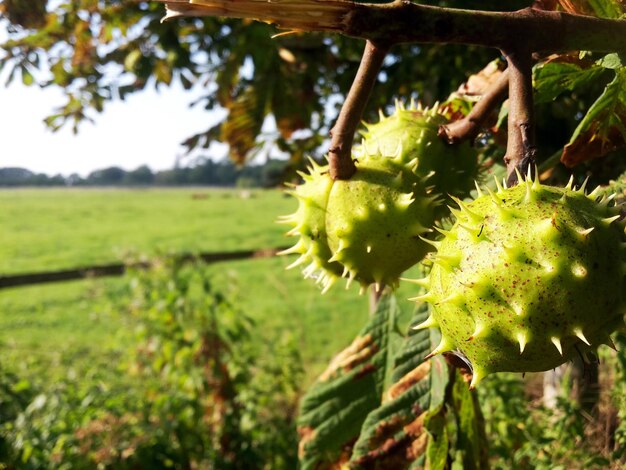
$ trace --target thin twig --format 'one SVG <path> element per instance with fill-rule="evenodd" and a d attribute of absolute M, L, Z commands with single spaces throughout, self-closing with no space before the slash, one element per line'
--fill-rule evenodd
<path fill-rule="evenodd" d="M 507 150 L 504 159 L 507 166 L 507 178 L 509 185 L 514 185 L 518 182 L 516 169 L 524 176 L 529 168 L 533 169 L 536 155 L 534 114 L 533 105 L 532 72 L 532 52 L 523 46 L 512 50 L 504 51 L 508 63 L 509 77 L 509 102 Z"/>
<path fill-rule="evenodd" d="M 475 139 L 484 127 L 486 122 L 489 118 L 494 110 L 507 96 L 509 85 L 508 71 L 506 69 L 482 96 L 472 109 L 469 114 L 462 119 L 458 120 L 446 125 L 442 125 L 439 130 L 439 136 L 445 140 L 450 144 L 456 144 L 466 140 L 471 140 Z"/>
<path fill-rule="evenodd" d="M 333 180 L 347 180 L 356 172 L 356 167 L 353 161 L 351 152 L 354 136 L 383 62 L 389 49 L 389 45 L 382 45 L 367 41 L 359 68 L 336 122 L 331 132 L 331 139 L 329 151 L 329 165 L 330 175 Z"/>

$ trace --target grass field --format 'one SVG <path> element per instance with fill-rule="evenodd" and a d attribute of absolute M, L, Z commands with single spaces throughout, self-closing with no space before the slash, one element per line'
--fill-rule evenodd
<path fill-rule="evenodd" d="M 83 430 L 111 411 L 123 417 L 137 409 L 150 411 L 155 396 L 161 398 L 169 421 L 170 389 L 154 395 L 150 386 L 143 387 L 144 376 L 132 375 L 133 352 L 147 345 L 136 334 L 158 307 L 129 312 L 132 301 L 128 291 L 134 277 L 126 276 L 46 284 L 0 290 L 0 372 L 16 378 L 11 384 L 12 397 L 29 396 L 23 391 L 38 393 L 29 398 L 19 419 L 10 418 L 0 430 L 0 453 L 4 436 L 8 436 L 13 450 L 27 444 L 41 452 L 44 464 L 9 468 L 89 468 L 57 465 L 57 449 L 70 449 L 70 457 L 81 451 L 76 430 Z M 0 192 L 0 274 L 73 267 L 122 259 L 123 250 L 150 255 L 161 252 L 255 248 L 287 244 L 283 227 L 273 224 L 277 215 L 292 211 L 296 203 L 277 192 L 257 192 L 253 198 L 242 199 L 236 191 L 180 190 L 117 191 L 113 190 L 21 190 Z M 263 413 L 274 410 L 277 416 L 290 414 L 289 402 L 270 393 L 281 388 L 281 370 L 298 381 L 294 401 L 327 366 L 330 360 L 351 342 L 368 320 L 368 295 L 359 296 L 357 285 L 346 291 L 339 283 L 323 295 L 313 282 L 303 279 L 297 269 L 285 271 L 293 257 L 275 257 L 210 264 L 213 285 L 222 291 L 228 289 L 238 309 L 254 320 L 251 340 L 237 338 L 229 345 L 232 350 L 249 347 L 258 354 L 250 359 L 252 377 L 262 377 L 271 385 L 243 390 L 267 400 Z M 562 456 L 560 468 L 579 468 L 569 463 L 581 461 L 581 468 L 610 468 L 588 465 L 589 455 L 611 455 L 609 451 L 581 444 L 583 421 L 578 412 L 539 414 L 538 407 L 528 408 L 529 396 L 517 379 L 494 373 L 480 387 L 494 459 L 503 464 L 493 468 L 512 468 L 528 455 L 550 464 L 535 468 L 554 468 L 552 455 Z M 416 294 L 416 285 L 402 282 L 396 295 L 407 322 L 415 305 L 406 299 Z M 294 345 L 302 360 L 304 378 L 292 367 L 295 355 L 283 355 L 280 345 Z M 139 427 L 140 435 L 159 436 L 165 431 L 150 419 L 150 427 Z M 170 291 L 165 281 L 153 297 L 154 305 L 163 304 Z M 256 359 L 275 361 L 276 367 L 260 374 Z M 281 434 L 262 420 L 258 428 L 269 435 Z M 530 374 L 525 382 L 540 390 L 540 377 Z M 606 423 L 618 413 L 607 406 Z M 418 268 L 413 268 L 405 277 L 419 277 Z M 0 411 L 3 405 L 3 382 L 0 382 Z M 619 380 L 610 385 L 623 395 Z M 160 369 L 151 379 L 161 384 Z M 193 193 L 209 195 L 204 199 L 192 198 Z M 555 428 L 555 416 L 564 427 Z M 498 385 L 489 389 L 489 380 Z M 197 435 L 196 426 L 189 435 Z"/>
<path fill-rule="evenodd" d="M 295 199 L 286 197 L 279 191 L 246 191 L 195 188 L 191 189 L 21 189 L 0 191 L 0 274 L 44 271 L 118 261 L 130 254 L 150 255 L 165 252 L 226 251 L 280 246 L 288 243 L 283 235 L 284 227 L 275 223 L 276 217 L 293 211 L 296 206 Z"/>
<path fill-rule="evenodd" d="M 283 236 L 284 227 L 273 223 L 277 215 L 292 211 L 296 204 L 276 191 L 257 191 L 251 198 L 242 199 L 237 191 L 215 190 L 21 190 L 0 192 L 1 208 L 0 274 L 71 267 L 118 260 L 124 250 L 149 255 L 161 251 L 232 250 L 284 245 L 290 241 Z M 210 268 L 217 284 L 235 283 L 238 306 L 256 320 L 259 337 L 268 341 L 277 340 L 285 331 L 293 334 L 299 343 L 309 381 L 323 369 L 331 357 L 350 342 L 367 320 L 368 296 L 358 296 L 356 285 L 347 291 L 339 285 L 322 296 L 314 282 L 303 280 L 298 270 L 285 271 L 289 258 L 273 258 L 215 264 Z M 12 361 L 29 355 L 62 366 L 59 356 L 83 351 L 78 357 L 89 358 L 124 342 L 132 328 L 132 320 L 107 310 L 108 299 L 114 298 L 128 280 L 124 278 L 107 278 L 0 290 L 0 356 Z M 398 295 L 401 300 L 411 295 L 412 286 L 404 285 Z M 207 199 L 192 199 L 192 194 L 208 195 Z M 404 308 L 412 310 L 412 303 L 404 301 Z"/>
<path fill-rule="evenodd" d="M 314 283 L 302 279 L 300 272 L 283 270 L 288 260 L 274 258 L 215 264 L 210 269 L 218 286 L 235 285 L 235 296 L 239 308 L 254 319 L 257 325 L 255 333 L 261 340 L 275 342 L 286 332 L 294 336 L 299 345 L 307 375 L 307 380 L 311 380 L 323 370 L 330 358 L 350 342 L 367 321 L 368 301 L 367 295 L 359 296 L 355 287 L 347 291 L 339 286 L 322 296 Z M 0 291 L 0 357 L 11 361 L 28 356 L 64 368 L 62 357 L 79 355 L 80 360 L 88 360 L 126 342 L 132 333 L 133 320 L 110 310 L 110 302 L 129 280 L 125 278 L 109 278 L 16 288 Z M 406 299 L 411 293 L 411 286 L 403 285 L 398 294 L 399 299 Z M 413 308 L 411 302 L 403 301 L 402 308 L 409 311 Z"/>

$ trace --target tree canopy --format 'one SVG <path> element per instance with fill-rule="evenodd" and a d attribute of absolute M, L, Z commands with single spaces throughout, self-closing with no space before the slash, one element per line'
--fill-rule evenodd
<path fill-rule="evenodd" d="M 93 121 L 111 100 L 121 100 L 148 87 L 165 88 L 177 82 L 188 88 L 199 82 L 207 91 L 194 105 L 211 110 L 222 107 L 228 111 L 222 121 L 181 143 L 189 151 L 206 148 L 215 140 L 229 143 L 231 159 L 242 164 L 268 141 L 290 155 L 295 168 L 303 165 L 305 155 L 320 156 L 328 150 L 328 135 L 357 70 L 364 41 L 338 34 L 302 33 L 286 34 L 272 25 L 248 20 L 207 17 L 189 17 L 163 22 L 164 8 L 160 3 L 86 0 L 67 2 L 51 1 L 1 0 L 0 10 L 9 35 L 0 46 L 0 68 L 4 68 L 8 84 L 17 79 L 27 85 L 62 88 L 66 98 L 45 121 L 52 130 L 69 125 L 77 132 L 84 121 Z M 613 154 L 625 144 L 626 74 L 621 54 L 584 53 L 536 56 L 535 83 L 540 162 L 567 145 L 562 161 L 571 166 L 599 155 Z M 468 112 L 493 76 L 478 73 L 493 60 L 501 70 L 505 63 L 499 49 L 464 45 L 407 43 L 394 46 L 385 57 L 363 119 L 372 121 L 378 109 L 388 110 L 395 100 L 416 99 L 427 105 L 448 99 L 453 92 L 449 116 L 455 119 Z M 513 11 L 527 6 L 616 19 L 625 12 L 619 0 L 598 2 L 589 0 L 532 2 L 483 0 L 470 7 L 486 11 L 501 10 Z M 502 156 L 502 141 L 491 121 L 480 143 L 488 155 Z M 437 0 L 421 3 L 449 8 L 466 7 L 466 2 Z M 271 135 L 260 133 L 265 119 L 274 119 L 276 132 Z M 507 109 L 504 105 L 499 124 L 503 124 Z"/>
<path fill-rule="evenodd" d="M 24 84 L 62 88 L 67 99 L 45 121 L 53 130 L 69 124 L 76 132 L 83 121 L 92 120 L 112 100 L 121 99 L 150 87 L 162 88 L 178 82 L 187 88 L 198 82 L 206 86 L 206 93 L 195 105 L 211 109 L 222 107 L 229 111 L 223 121 L 197 135 L 190 135 L 183 145 L 190 150 L 208 146 L 213 139 L 228 142 L 234 160 L 241 163 L 266 136 L 259 136 L 265 118 L 270 116 L 275 120 L 278 133 L 271 137 L 281 149 L 293 155 L 295 160 L 320 147 L 337 115 L 337 109 L 352 81 L 362 52 L 363 42 L 337 35 L 300 34 L 272 37 L 281 30 L 263 23 L 215 18 L 190 18 L 162 23 L 164 8 L 158 3 L 84 0 L 70 2 L 38 1 L 5 0 L 0 3 L 0 10 L 8 27 L 8 38 L 0 47 L 0 67 L 7 69 L 8 82 L 21 79 Z M 372 101 L 368 107 L 370 115 L 393 102 L 389 97 L 418 98 L 429 105 L 446 96 L 466 79 L 468 75 L 499 55 L 497 50 L 436 45 L 406 45 L 393 50 L 386 60 Z M 481 1 L 481 8 L 498 8 L 500 1 Z M 524 6 L 526 1 L 509 2 L 508 9 Z"/>

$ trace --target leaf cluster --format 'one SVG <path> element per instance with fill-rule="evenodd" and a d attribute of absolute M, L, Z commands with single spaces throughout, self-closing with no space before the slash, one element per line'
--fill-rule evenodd
<path fill-rule="evenodd" d="M 475 397 L 470 392 L 461 374 L 441 357 L 425 358 L 439 340 L 437 332 L 427 330 L 402 332 L 402 313 L 393 294 L 384 294 L 373 316 L 351 345 L 335 357 L 327 369 L 303 398 L 298 419 L 298 432 L 300 436 L 300 461 L 302 468 L 333 468 L 344 464 L 348 468 L 423 468 L 444 469 L 456 464 L 464 468 L 484 468 L 487 464 L 486 442 L 480 409 Z M 420 323 L 428 316 L 428 307 L 422 303 L 411 322 L 411 326 Z"/>

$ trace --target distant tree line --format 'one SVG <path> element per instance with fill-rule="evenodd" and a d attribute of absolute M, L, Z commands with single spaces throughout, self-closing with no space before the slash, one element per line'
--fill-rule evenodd
<path fill-rule="evenodd" d="M 193 164 L 188 166 L 177 166 L 171 169 L 156 171 L 151 170 L 147 165 L 143 165 L 133 170 L 128 171 L 116 166 L 95 170 L 85 177 L 74 173 L 68 176 L 36 173 L 26 169 L 13 167 L 5 168 L 0 168 L 0 187 L 37 186 L 185 186 L 199 185 L 249 187 L 269 187 L 277 185 L 281 181 L 288 162 L 283 160 L 269 159 L 263 164 L 238 167 L 229 160 L 215 162 L 207 158 L 200 158 L 195 160 Z"/>

